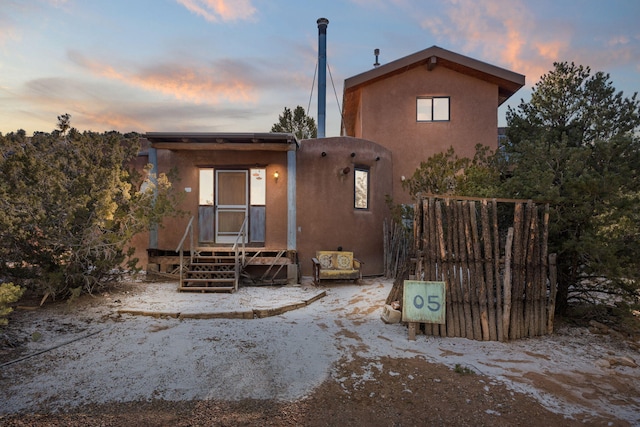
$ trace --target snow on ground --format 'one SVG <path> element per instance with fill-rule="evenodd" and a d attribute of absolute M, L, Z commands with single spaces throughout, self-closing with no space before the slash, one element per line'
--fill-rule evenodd
<path fill-rule="evenodd" d="M 464 366 L 506 384 L 514 390 L 532 395 L 551 410 L 570 416 L 574 414 L 608 414 L 640 426 L 640 368 L 628 366 L 600 367 L 599 361 L 607 357 L 627 357 L 640 362 L 637 352 L 607 336 L 590 334 L 585 328 L 562 329 L 555 335 L 505 343 L 419 336 L 415 341 L 409 341 L 406 327 L 400 324 L 386 325 L 380 319 L 383 305 L 392 285 L 389 280 L 366 279 L 362 285 L 334 284 L 317 288 L 309 285 L 277 287 L 243 287 L 235 294 L 177 293 L 175 283 L 143 283 L 144 292 L 116 293 L 89 307 L 63 310 L 53 315 L 48 310 L 37 310 L 18 317 L 16 326 L 35 334 L 27 353 L 53 349 L 0 367 L 0 389 L 4 392 L 0 404 L 0 414 L 54 409 L 88 403 L 158 399 L 175 400 L 248 398 L 294 400 L 305 396 L 330 376 L 335 365 L 360 357 L 367 359 L 421 357 L 430 362 Z M 202 314 L 239 312 L 288 306 L 321 297 L 305 306 L 271 317 L 236 319 L 222 318 L 192 319 Z M 164 313 L 175 317 L 158 317 L 124 314 L 118 312 Z M 367 381 L 371 370 L 380 368 L 373 363 L 364 370 L 361 381 Z"/>

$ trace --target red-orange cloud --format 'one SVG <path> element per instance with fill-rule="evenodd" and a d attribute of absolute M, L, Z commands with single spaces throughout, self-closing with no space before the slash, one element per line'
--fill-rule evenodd
<path fill-rule="evenodd" d="M 491 0 L 480 2 L 473 0 L 449 0 L 444 18 L 428 18 L 423 21 L 423 26 L 431 31 L 436 35 L 463 46 L 464 51 L 481 51 L 483 60 L 497 63 L 516 72 L 527 75 L 527 82 L 535 82 L 538 78 L 552 67 L 552 63 L 560 59 L 561 54 L 569 48 L 570 34 L 555 34 L 553 40 L 546 39 L 547 35 L 536 26 L 532 14 L 523 1 L 513 0 Z"/>

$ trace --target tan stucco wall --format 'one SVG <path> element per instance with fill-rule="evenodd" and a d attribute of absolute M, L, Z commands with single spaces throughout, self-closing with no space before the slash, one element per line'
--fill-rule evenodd
<path fill-rule="evenodd" d="M 410 201 L 409 195 L 402 189 L 401 177 L 410 178 L 422 161 L 453 146 L 459 156 L 474 157 L 476 143 L 496 149 L 497 145 L 498 86 L 438 65 L 431 72 L 423 65 L 367 85 L 360 88 L 359 113 L 356 120 L 355 136 L 376 142 L 393 151 L 393 197 L 396 202 L 406 203 Z M 416 122 L 416 100 L 417 96 L 450 96 L 450 122 Z"/>
<path fill-rule="evenodd" d="M 391 193 L 392 160 L 390 151 L 373 142 L 349 137 L 336 137 L 302 141 L 297 156 L 297 239 L 299 258 L 303 276 L 312 275 L 311 260 L 317 250 L 335 250 L 340 246 L 346 251 L 353 251 L 356 258 L 364 262 L 363 275 L 378 275 L 383 273 L 383 221 L 388 215 L 388 209 L 385 202 L 385 196 Z M 370 169 L 369 209 L 365 211 L 354 209 L 354 166 L 366 166 Z M 350 168 L 347 174 L 339 173 L 346 167 Z M 355 157 L 351 157 L 351 153 L 355 153 Z M 327 153 L 324 158 L 322 152 Z"/>
<path fill-rule="evenodd" d="M 149 243 L 149 232 L 145 232 L 136 235 L 129 243 L 128 247 L 133 247 L 135 250 L 133 257 L 138 259 L 136 266 L 142 269 L 146 269 L 148 264 L 148 254 L 147 250 Z"/>
<path fill-rule="evenodd" d="M 231 169 L 244 169 L 258 166 L 266 168 L 266 225 L 265 248 L 286 248 L 287 238 L 287 163 L 286 152 L 256 151 L 192 151 L 188 150 L 180 151 L 158 150 L 158 167 L 160 172 L 168 172 L 173 166 L 178 172 L 178 179 L 172 183 L 185 195 L 181 208 L 189 214 L 183 218 L 173 218 L 165 220 L 158 234 L 158 245 L 160 249 L 175 249 L 184 232 L 191 214 L 194 218 L 196 240 L 198 235 L 197 222 L 199 186 L 199 168 L 204 167 Z M 277 183 L 273 177 L 275 170 L 280 174 Z M 190 193 L 184 190 L 190 188 Z"/>
<path fill-rule="evenodd" d="M 165 219 L 158 232 L 158 249 L 174 251 L 184 233 L 190 217 L 194 216 L 194 236 L 197 246 L 198 227 L 199 167 L 206 167 L 232 169 L 244 169 L 258 166 L 266 168 L 267 187 L 266 192 L 266 204 L 265 247 L 269 249 L 287 249 L 287 152 L 259 151 L 197 151 L 187 150 L 181 151 L 157 150 L 158 167 L 159 173 L 167 173 L 173 168 L 177 173 L 177 179 L 172 180 L 172 184 L 181 194 L 182 202 L 178 209 L 187 212 L 184 216 Z M 145 267 L 147 263 L 147 249 L 149 245 L 149 233 L 144 233 L 135 237 L 130 244 L 136 248 L 136 255 L 140 260 L 139 266 Z M 280 175 L 276 183 L 273 175 L 277 170 Z"/>

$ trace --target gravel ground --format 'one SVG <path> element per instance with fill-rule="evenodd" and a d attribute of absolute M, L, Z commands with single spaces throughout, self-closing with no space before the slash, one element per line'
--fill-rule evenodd
<path fill-rule="evenodd" d="M 591 333 L 585 328 L 562 327 L 552 336 L 502 343 L 418 336 L 417 341 L 408 341 L 406 328 L 399 324 L 389 326 L 380 321 L 382 306 L 392 283 L 371 278 L 361 285 L 337 284 L 318 289 L 305 284 L 295 287 L 242 288 L 235 295 L 175 294 L 175 283 L 136 283 L 96 297 L 86 297 L 70 306 L 62 302 L 39 308 L 17 310 L 1 336 L 0 351 L 0 426 L 87 426 L 131 426 L 340 425 L 395 426 L 434 425 L 640 425 L 640 367 L 602 361 L 638 360 L 637 339 Z M 327 295 L 297 309 L 264 318 L 243 319 L 166 317 L 167 313 L 231 313 L 249 310 L 272 310 L 315 298 L 321 290 Z M 165 313 L 164 317 L 124 315 L 126 310 Z"/>

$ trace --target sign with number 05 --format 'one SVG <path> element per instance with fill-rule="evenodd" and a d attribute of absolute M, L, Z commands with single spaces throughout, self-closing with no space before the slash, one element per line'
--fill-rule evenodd
<path fill-rule="evenodd" d="M 446 286 L 445 282 L 439 282 L 417 281 L 405 280 L 403 291 L 402 321 L 407 322 L 429 323 L 444 324 L 446 317 Z"/>

